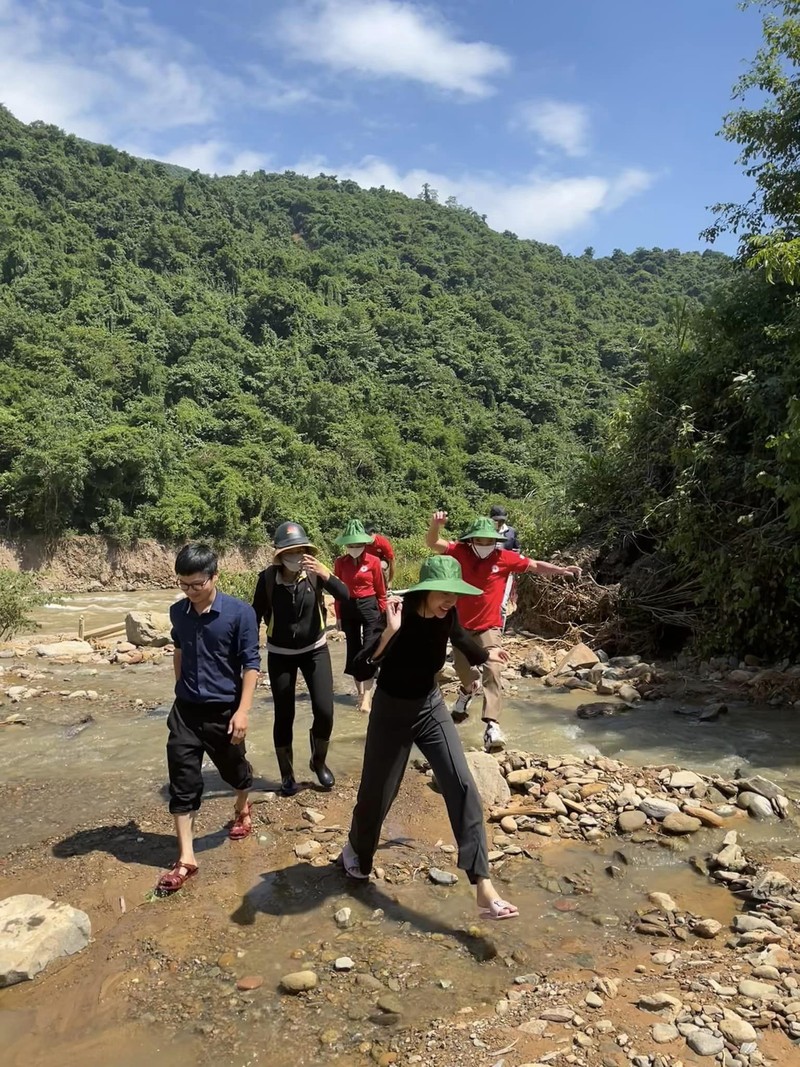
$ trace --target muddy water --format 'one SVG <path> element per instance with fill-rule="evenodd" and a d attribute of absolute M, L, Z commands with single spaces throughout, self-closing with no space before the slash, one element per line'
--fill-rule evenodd
<path fill-rule="evenodd" d="M 346 1049 L 371 1026 L 348 1014 L 361 994 L 331 972 L 331 961 L 343 954 L 400 986 L 408 1023 L 491 1009 L 515 974 L 531 971 L 571 976 L 648 959 L 652 945 L 628 935 L 630 917 L 653 889 L 672 894 L 686 911 L 728 922 L 737 904 L 726 890 L 698 877 L 686 862 L 691 853 L 705 854 L 719 834 L 703 833 L 670 848 L 608 841 L 596 845 L 532 843 L 535 858 L 509 857 L 497 871 L 497 886 L 520 906 L 525 919 L 490 932 L 497 957 L 487 960 L 487 941 L 469 930 L 476 916 L 465 878 L 452 891 L 431 885 L 417 872 L 431 863 L 450 868 L 454 860 L 434 843 L 451 840 L 439 797 L 432 803 L 423 777 L 411 774 L 395 809 L 377 863 L 410 868 L 413 876 L 403 884 L 348 885 L 335 867 L 298 864 L 275 829 L 297 826 L 300 808 L 292 801 L 271 800 L 257 807 L 260 836 L 233 846 L 219 828 L 229 813 L 229 792 L 210 769 L 201 821 L 203 876 L 176 900 L 144 904 L 157 865 L 169 859 L 168 819 L 163 814 L 165 717 L 173 682 L 169 659 L 125 668 L 108 665 L 55 665 L 27 660 L 23 665 L 44 675 L 29 682 L 54 691 L 97 690 L 97 702 L 46 696 L 16 706 L 29 725 L 0 729 L 0 853 L 54 837 L 60 839 L 42 872 L 32 868 L 12 890 L 55 894 L 90 911 L 97 944 L 53 975 L 0 994 L 0 1040 L 13 1064 L 135 1067 L 157 1056 L 170 1067 L 200 1064 L 306 1065 L 328 1059 L 319 1042 L 331 1030 Z M 704 771 L 762 770 L 797 796 L 800 785 L 792 760 L 800 734 L 791 712 L 737 706 L 717 722 L 700 726 L 676 714 L 671 704 L 649 705 L 619 718 L 580 721 L 574 711 L 586 695 L 557 694 L 526 681 L 510 697 L 504 726 L 511 746 L 538 752 L 604 754 L 640 764 L 670 762 Z M 113 622 L 131 608 L 166 610 L 172 592 L 77 596 L 42 612 L 44 632 L 72 634 L 82 613 L 87 630 Z M 358 775 L 366 725 L 342 676 L 343 647 L 334 641 L 337 719 L 330 763 L 343 778 Z M 261 790 L 278 784 L 271 741 L 271 702 L 267 689 L 259 691 L 248 745 Z M 324 975 L 330 995 L 308 1003 L 274 996 L 280 975 L 305 965 Z M 251 1012 L 214 962 L 234 951 L 238 974 L 262 975 L 265 993 Z M 797 839 L 793 822 L 761 824 L 748 820 L 739 824 L 745 840 L 796 851 Z M 352 785 L 323 798 L 304 792 L 299 805 L 327 806 L 328 823 L 346 826 L 353 799 Z M 231 1006 L 226 1048 L 207 1037 L 198 1040 L 196 1025 L 218 1027 L 219 1002 Z M 305 767 L 308 696 L 300 694 L 296 731 L 297 766 Z M 337 931 L 331 915 L 341 905 L 352 907 L 355 927 Z M 475 713 L 462 729 L 465 745 L 480 744 L 480 723 Z M 150 805 L 163 815 L 132 822 L 127 819 Z M 139 1023 L 123 1022 L 112 988 Z M 122 893 L 129 901 L 127 914 L 117 906 Z M 167 1037 L 177 1022 L 184 1037 Z"/>
<path fill-rule="evenodd" d="M 0 729 L 0 780 L 17 793 L 18 803 L 6 801 L 0 834 L 0 853 L 83 821 L 88 803 L 100 816 L 144 799 L 158 800 L 164 793 L 164 723 L 173 687 L 171 662 L 165 659 L 126 668 L 108 665 L 48 665 L 46 660 L 23 663 L 43 675 L 28 682 L 55 692 L 95 689 L 101 699 L 91 702 L 48 696 L 6 709 L 22 712 L 30 725 Z M 794 758 L 800 744 L 800 716 L 788 709 L 733 704 L 717 722 L 701 723 L 676 713 L 681 706 L 665 701 L 650 703 L 619 717 L 578 720 L 574 711 L 588 694 L 553 692 L 537 682 L 522 680 L 508 698 L 503 724 L 510 747 L 543 753 L 604 754 L 635 765 L 672 763 L 707 773 L 764 773 L 784 786 L 790 795 L 800 795 L 800 766 Z M 123 619 L 127 610 L 166 610 L 178 594 L 171 590 L 129 593 L 80 594 L 44 608 L 39 617 L 43 634 L 73 636 L 81 614 L 87 630 Z M 350 681 L 343 674 L 344 644 L 331 642 L 336 691 L 336 723 L 330 763 L 342 776 L 359 774 L 366 722 L 356 709 Z M 274 788 L 278 782 L 271 736 L 271 702 L 268 688 L 259 688 L 247 745 L 262 788 Z M 43 814 L 21 803 L 25 790 L 55 781 L 61 786 L 58 810 Z M 310 704 L 301 684 L 295 731 L 296 764 L 300 772 L 306 768 Z M 465 747 L 481 747 L 481 725 L 476 701 L 471 716 L 461 729 Z M 210 796 L 227 791 L 211 767 L 207 776 Z"/>

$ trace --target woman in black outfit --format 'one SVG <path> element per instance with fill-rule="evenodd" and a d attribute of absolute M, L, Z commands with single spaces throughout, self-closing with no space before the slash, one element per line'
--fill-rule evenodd
<path fill-rule="evenodd" d="M 401 785 L 412 744 L 416 744 L 430 764 L 444 798 L 459 851 L 458 864 L 475 886 L 480 917 L 495 919 L 515 918 L 518 908 L 499 897 L 489 877 L 488 855 L 481 798 L 470 772 L 454 724 L 435 680 L 445 661 L 448 639 L 475 665 L 508 659 L 508 653 L 499 648 L 485 649 L 463 630 L 457 620 L 455 605 L 458 595 L 480 595 L 480 590 L 462 581 L 460 564 L 453 557 L 437 556 L 423 563 L 418 584 L 408 591 L 403 602 L 393 598 L 388 605 L 385 629 L 378 641 L 355 658 L 355 675 L 379 671 L 376 693 L 369 721 L 360 786 L 349 835 L 341 856 L 347 874 L 358 879 L 369 877 L 382 826 Z"/>
<path fill-rule="evenodd" d="M 281 794 L 288 796 L 297 791 L 293 765 L 293 730 L 297 674 L 301 672 L 308 688 L 312 706 L 313 722 L 310 732 L 311 757 L 310 766 L 324 788 L 330 789 L 336 782 L 326 763 L 334 716 L 332 669 L 325 631 L 326 622 L 323 590 L 340 602 L 350 598 L 346 586 L 315 557 L 316 550 L 298 522 L 284 522 L 276 531 L 274 537 L 275 555 L 273 564 L 259 574 L 253 600 L 258 621 L 264 620 L 267 627 L 267 666 L 275 709 L 273 738 L 282 781 Z"/>

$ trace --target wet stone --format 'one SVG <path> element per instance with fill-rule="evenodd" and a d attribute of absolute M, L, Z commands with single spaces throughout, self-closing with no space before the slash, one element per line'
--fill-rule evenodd
<path fill-rule="evenodd" d="M 621 833 L 631 833 L 641 829 L 646 825 L 647 817 L 644 812 L 637 810 L 631 811 L 624 811 L 619 814 L 617 821 L 617 826 Z"/>
<path fill-rule="evenodd" d="M 442 886 L 450 886 L 455 885 L 458 881 L 458 876 L 451 872 L 444 871 L 438 868 L 433 867 L 428 870 L 428 875 L 430 879 L 434 884 Z"/>
<path fill-rule="evenodd" d="M 280 983 L 282 989 L 289 994 L 296 994 L 316 988 L 318 982 L 318 978 L 315 972 L 307 970 L 305 971 L 293 972 L 282 977 Z"/>
<path fill-rule="evenodd" d="M 237 981 L 236 988 L 241 991 L 253 991 L 261 987 L 264 981 L 263 977 L 259 976 L 246 976 Z"/>

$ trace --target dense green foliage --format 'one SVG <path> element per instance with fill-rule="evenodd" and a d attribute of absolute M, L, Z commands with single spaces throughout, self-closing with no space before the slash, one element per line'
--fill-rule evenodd
<path fill-rule="evenodd" d="M 38 588 L 35 576 L 28 573 L 5 570 L 0 570 L 0 640 L 12 638 L 21 633 L 38 628 L 38 625 L 30 613 L 53 599 L 51 594 L 45 593 Z"/>
<path fill-rule="evenodd" d="M 620 392 L 642 377 L 642 352 L 662 334 L 676 300 L 698 305 L 728 268 L 725 256 L 652 250 L 601 258 L 566 256 L 553 247 L 492 232 L 472 210 L 336 180 L 264 173 L 223 179 L 181 174 L 37 124 L 25 126 L 0 109 L 0 517 L 9 531 L 95 531 L 125 540 L 144 535 L 257 541 L 289 514 L 325 541 L 355 512 L 400 538 L 420 531 L 432 507 L 447 505 L 457 526 L 490 501 L 536 498 L 570 466 L 578 448 L 592 442 Z"/>
<path fill-rule="evenodd" d="M 756 183 L 753 195 L 746 205 L 724 205 L 716 227 L 732 227 L 742 233 L 741 267 L 705 310 L 687 320 L 671 341 L 652 350 L 646 382 L 630 395 L 584 475 L 578 501 L 585 531 L 608 542 L 654 550 L 649 584 L 638 604 L 654 621 L 689 623 L 699 649 L 796 658 L 800 648 L 800 296 L 794 288 L 800 243 L 800 175 L 797 169 L 797 117 L 800 112 L 800 3 L 769 1 L 763 48 L 736 90 L 739 95 L 758 89 L 757 107 L 739 110 L 726 118 L 722 135 L 742 145 L 742 160 Z"/>

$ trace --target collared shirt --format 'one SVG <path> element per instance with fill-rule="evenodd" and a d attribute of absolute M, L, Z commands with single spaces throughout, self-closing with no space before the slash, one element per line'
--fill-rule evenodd
<path fill-rule="evenodd" d="M 521 549 L 516 529 L 510 526 L 504 522 L 498 529 L 497 547 L 519 553 Z"/>
<path fill-rule="evenodd" d="M 381 612 L 386 611 L 386 588 L 381 563 L 377 556 L 363 553 L 356 560 L 347 553 L 336 558 L 333 571 L 349 590 L 351 600 L 375 596 L 378 602 L 378 607 Z M 339 618 L 339 602 L 335 606 Z"/>
<path fill-rule="evenodd" d="M 445 554 L 455 557 L 461 565 L 463 580 L 483 591 L 481 596 L 460 596 L 456 605 L 459 620 L 464 629 L 481 632 L 490 629 L 502 628 L 502 609 L 508 575 L 526 572 L 531 561 L 527 557 L 502 549 L 496 549 L 485 559 L 479 558 L 467 542 L 450 542 Z"/>
<path fill-rule="evenodd" d="M 393 561 L 395 556 L 392 546 L 389 540 L 382 535 L 375 533 L 373 536 L 373 542 L 365 546 L 365 554 L 377 556 L 382 561 L 389 563 Z"/>
<path fill-rule="evenodd" d="M 243 670 L 260 670 L 257 623 L 254 609 L 240 600 L 217 590 L 210 608 L 199 614 L 186 597 L 171 606 L 172 640 L 181 653 L 180 675 L 175 688 L 175 697 L 196 704 L 237 702 L 240 696 Z"/>

